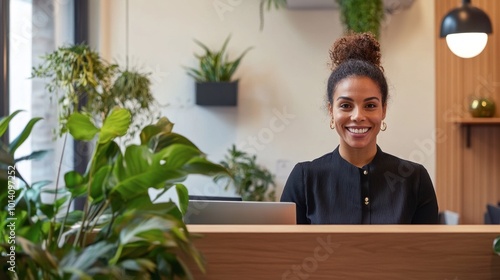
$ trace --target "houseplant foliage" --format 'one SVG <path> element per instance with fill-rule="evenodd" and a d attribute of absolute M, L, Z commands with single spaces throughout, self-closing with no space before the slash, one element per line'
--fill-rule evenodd
<path fill-rule="evenodd" d="M 230 60 L 226 52 L 230 37 L 229 35 L 224 42 L 220 50 L 215 51 L 210 49 L 204 44 L 196 40 L 195 41 L 204 51 L 203 55 L 194 54 L 198 61 L 198 68 L 186 67 L 187 74 L 195 79 L 196 83 L 196 104 L 206 106 L 237 106 L 238 80 L 233 80 L 233 75 L 239 66 L 242 59 L 251 48 L 248 48 L 234 60 Z"/>
<path fill-rule="evenodd" d="M 102 58 L 97 51 L 93 51 L 88 45 L 81 44 L 61 47 L 43 57 L 43 62 L 32 69 L 32 77 L 43 78 L 47 79 L 46 87 L 51 99 L 57 99 L 59 107 L 59 135 L 66 133 L 68 117 L 75 111 L 86 112 L 96 117 L 95 121 L 104 119 L 116 105 L 128 109 L 131 114 L 133 126 L 132 134 L 140 128 L 141 124 L 136 122 L 137 116 L 151 116 L 145 122 L 149 123 L 156 117 L 153 113 L 154 100 L 150 87 L 149 73 L 143 73 L 127 69 L 123 70 L 116 64 L 109 63 Z"/>
<path fill-rule="evenodd" d="M 117 138 L 125 135 L 131 122 L 131 116 L 128 110 L 116 107 L 105 117 L 101 126 L 97 126 L 88 114 L 75 112 L 70 115 L 66 124 L 68 131 L 75 139 L 83 141 L 95 141 L 95 147 L 86 172 L 82 174 L 72 170 L 64 174 L 64 188 L 58 184 L 51 190 L 44 189 L 44 182 L 29 185 L 21 180 L 12 197 L 1 196 L 2 210 L 2 237 L 0 250 L 4 258 L 13 245 L 4 231 L 7 218 L 15 219 L 15 243 L 16 249 L 15 272 L 8 271 L 12 279 L 155 279 L 192 278 L 178 254 L 191 258 L 203 269 L 203 259 L 192 243 L 192 238 L 182 220 L 188 201 L 187 189 L 182 183 L 190 174 L 219 175 L 226 172 L 225 168 L 206 159 L 204 154 L 188 139 L 171 131 L 174 125 L 166 118 L 161 118 L 157 123 L 145 126 L 140 133 L 140 144 L 130 144 L 122 148 L 116 143 Z M 176 189 L 179 199 L 178 206 L 171 201 L 155 203 L 157 198 L 151 198 L 148 192 L 150 188 L 160 189 L 162 194 L 172 187 Z M 76 198 L 84 197 L 86 201 L 83 211 L 71 211 L 71 207 Z M 30 133 L 32 124 L 38 120 L 31 120 L 18 139 L 25 139 Z M 5 128 L 14 115 L 0 120 L 1 135 L 5 132 Z M 12 165 L 12 158 L 1 157 L 1 165 Z M 50 202 L 42 200 L 42 193 L 55 196 Z M 7 201 L 15 197 L 15 207 Z M 2 169 L 2 179 L 6 175 Z"/>
<path fill-rule="evenodd" d="M 42 119 L 40 118 L 32 118 L 26 125 L 24 129 L 11 143 L 7 145 L 3 142 L 0 141 L 0 186 L 7 186 L 8 184 L 9 166 L 14 166 L 21 161 L 38 159 L 44 156 L 47 151 L 43 150 L 35 151 L 28 155 L 25 155 L 21 157 L 15 158 L 14 155 L 17 150 L 27 139 L 36 123 Z M 19 110 L 12 113 L 10 116 L 0 119 L 0 137 L 6 133 L 10 122 L 15 116 L 23 111 Z M 0 194 L 0 201 L 3 202 L 7 195 L 7 192 L 2 191 Z M 18 179 L 25 183 L 26 182 L 20 173 L 16 171 Z"/>
<path fill-rule="evenodd" d="M 226 51 L 231 36 L 228 36 L 225 40 L 220 50 L 212 50 L 200 41 L 195 40 L 195 43 L 201 47 L 204 51 L 203 55 L 195 54 L 199 64 L 197 68 L 193 68 L 191 67 L 187 68 L 187 74 L 195 79 L 196 82 L 230 82 L 233 80 L 232 76 L 237 69 L 242 59 L 251 48 L 250 46 L 234 60 L 230 60 Z"/>
<path fill-rule="evenodd" d="M 384 17 L 384 5 L 383 0 L 372 0 L 368 1 L 364 0 L 335 0 L 338 2 L 340 9 L 341 20 L 348 32 L 362 33 L 366 32 L 370 32 L 379 39 L 381 23 Z"/>
<path fill-rule="evenodd" d="M 264 27 L 264 11 L 267 10 L 272 10 L 270 9 L 274 8 L 277 10 L 281 8 L 285 8 L 287 5 L 287 0 L 261 0 L 260 3 L 259 7 L 260 23 L 260 30 L 262 31 Z"/>
<path fill-rule="evenodd" d="M 256 155 L 250 155 L 233 145 L 228 151 L 223 161 L 221 161 L 221 165 L 227 168 L 232 178 L 232 183 L 236 189 L 236 193 L 241 196 L 243 200 L 254 201 L 275 201 L 275 192 L 276 186 L 274 180 L 274 175 L 267 169 L 257 164 L 256 159 Z M 214 179 L 218 181 L 225 177 L 218 176 Z M 227 189 L 231 184 L 226 184 Z"/>

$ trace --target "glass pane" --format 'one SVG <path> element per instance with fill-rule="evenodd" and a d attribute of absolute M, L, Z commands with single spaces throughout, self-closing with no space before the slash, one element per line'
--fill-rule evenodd
<path fill-rule="evenodd" d="M 53 131 L 57 126 L 57 97 L 49 95 L 45 87 L 45 80 L 39 79 L 31 79 L 31 69 L 43 63 L 42 56 L 52 52 L 60 45 L 71 42 L 73 26 L 73 1 L 46 0 L 10 0 L 10 62 L 9 66 L 10 80 L 10 112 L 21 109 L 25 111 L 19 114 L 14 120 L 9 131 L 9 138 L 14 140 L 32 117 L 39 117 L 43 118 L 35 126 L 30 137 L 16 152 L 15 158 L 27 155 L 35 151 L 45 150 L 49 152 L 41 159 L 17 163 L 18 172 L 30 183 L 47 180 L 54 182 L 60 165 L 62 165 L 60 179 L 67 170 L 73 169 L 73 154 L 72 141 L 68 141 L 64 146 L 64 139 L 56 139 Z"/>
<path fill-rule="evenodd" d="M 10 40 L 9 44 L 10 52 L 9 78 L 10 90 L 10 113 L 20 109 L 26 111 L 19 114 L 11 123 L 9 127 L 9 139 L 15 139 L 19 134 L 32 116 L 31 108 L 32 100 L 31 96 L 32 90 L 32 84 L 29 78 L 32 66 L 32 1 L 24 0 L 10 0 Z M 20 162 L 16 167 L 27 181 L 31 181 L 31 164 L 28 162 Z M 30 137 L 16 152 L 16 157 L 30 154 L 32 150 Z"/>

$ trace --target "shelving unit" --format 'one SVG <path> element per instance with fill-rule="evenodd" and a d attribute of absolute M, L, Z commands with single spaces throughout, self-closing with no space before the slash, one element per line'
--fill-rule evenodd
<path fill-rule="evenodd" d="M 470 133 L 471 126 L 475 126 L 496 125 L 500 125 L 500 119 L 499 117 L 487 118 L 478 118 L 469 117 L 465 118 L 452 118 L 450 121 L 454 123 L 458 124 L 465 128 L 466 138 L 466 147 L 469 148 L 471 144 L 470 135 L 471 131 Z"/>

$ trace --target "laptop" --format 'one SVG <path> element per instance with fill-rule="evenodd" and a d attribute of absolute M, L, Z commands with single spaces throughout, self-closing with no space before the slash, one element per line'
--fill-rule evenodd
<path fill-rule="evenodd" d="M 189 195 L 189 200 L 210 200 L 235 201 L 242 201 L 242 198 L 240 197 L 219 196 L 213 196 L 195 195 Z"/>
<path fill-rule="evenodd" d="M 185 224 L 296 224 L 296 210 L 295 203 L 287 202 L 266 202 L 244 201 L 229 201 L 207 200 L 189 200 L 188 208 L 184 218 Z"/>

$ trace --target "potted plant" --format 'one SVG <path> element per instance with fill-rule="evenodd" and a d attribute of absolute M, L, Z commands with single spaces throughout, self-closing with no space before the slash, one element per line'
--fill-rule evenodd
<path fill-rule="evenodd" d="M 226 183 L 226 190 L 232 184 L 236 189 L 236 193 L 241 196 L 243 200 L 254 201 L 274 201 L 276 186 L 274 180 L 274 176 L 268 169 L 257 164 L 256 159 L 256 155 L 252 155 L 240 150 L 233 144 L 231 148 L 225 156 L 224 160 L 219 163 L 226 168 L 231 176 L 232 180 Z M 223 177 L 225 181 L 227 177 L 216 176 L 214 180 L 220 181 Z"/>
<path fill-rule="evenodd" d="M 203 270 L 203 259 L 192 243 L 192 238 L 181 218 L 187 207 L 188 199 L 187 188 L 181 183 L 191 174 L 202 174 L 210 176 L 225 173 L 225 168 L 206 159 L 204 154 L 188 139 L 172 131 L 173 124 L 166 118 L 161 118 L 157 123 L 143 127 L 140 133 L 140 143 L 120 147 L 115 140 L 125 135 L 131 122 L 131 115 L 127 109 L 115 108 L 104 118 L 102 126 L 96 126 L 91 117 L 84 113 L 74 112 L 67 119 L 66 128 L 74 138 L 83 141 L 95 140 L 95 147 L 87 170 L 83 175 L 73 170 L 64 174 L 64 183 L 57 183 L 55 189 L 44 189 L 45 182 L 38 182 L 31 185 L 13 178 L 23 178 L 16 168 L 13 154 L 29 135 L 33 126 L 39 119 L 31 120 L 24 131 L 9 146 L 3 145 L 0 150 L 0 182 L 9 188 L 1 192 L 0 199 L 2 209 L 0 250 L 5 271 L 12 279 L 157 279 L 192 278 L 179 254 L 193 259 Z M 158 203 L 155 198 L 150 197 L 148 190 L 152 188 L 159 189 L 163 193 L 172 187 L 176 189 L 179 199 L 178 206 L 171 201 Z M 83 211 L 72 211 L 71 207 L 77 197 L 86 197 L 86 203 Z M 4 134 L 11 120 L 18 112 L 0 120 L 0 136 Z M 55 197 L 49 202 L 42 199 L 42 194 L 49 193 Z"/>
<path fill-rule="evenodd" d="M 206 45 L 197 40 L 194 41 L 206 52 L 202 55 L 195 55 L 199 63 L 198 68 L 187 68 L 187 74 L 195 79 L 196 83 L 196 105 L 221 106 L 237 106 L 238 80 L 233 80 L 233 74 L 237 69 L 242 59 L 251 48 L 247 48 L 239 57 L 234 60 L 229 60 L 226 50 L 230 37 L 229 35 L 224 42 L 221 49 L 217 51 L 210 50 Z"/>
<path fill-rule="evenodd" d="M 33 68 L 32 77 L 47 79 L 46 87 L 51 99 L 56 99 L 59 106 L 59 135 L 63 135 L 66 131 L 66 126 L 69 116 L 76 111 L 82 111 L 91 114 L 97 122 L 102 121 L 116 105 L 129 110 L 132 118 L 131 130 L 129 134 L 132 138 L 144 123 L 149 123 L 160 117 L 154 113 L 155 102 L 150 87 L 149 73 L 142 73 L 138 71 L 126 69 L 120 69 L 119 65 L 106 62 L 96 51 L 84 44 L 61 47 L 43 57 L 43 63 Z"/>
<path fill-rule="evenodd" d="M 346 31 L 359 33 L 370 32 L 379 39 L 381 23 L 384 17 L 384 5 L 383 0 L 372 0 L 368 1 L 364 0 L 336 0 L 340 8 L 341 21 L 342 21 L 345 27 Z"/>

